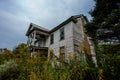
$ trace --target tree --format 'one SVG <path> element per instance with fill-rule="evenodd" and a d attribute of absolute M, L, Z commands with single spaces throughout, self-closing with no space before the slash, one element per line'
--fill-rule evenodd
<path fill-rule="evenodd" d="M 102 44 L 106 43 L 104 44 L 109 43 L 116 43 L 120 42 L 120 27 L 119 29 L 120 25 L 120 0 L 94 0 L 95 2 L 95 6 L 94 8 L 90 13 L 93 18 L 90 22 L 85 25 L 86 31 L 87 29 L 87 34 L 91 37 L 92 37 L 95 44 L 96 52 L 98 58 L 100 61 L 102 51 L 99 48 L 98 50 L 99 46 L 96 44 L 100 43 L 98 44 L 102 43 Z"/>
<path fill-rule="evenodd" d="M 1 48 L 2 52 L 2 54 L 0 54 L 0 64 L 1 64 L 5 63 L 3 62 L 7 60 L 8 62 L 8 60 L 13 59 L 14 55 L 13 56 L 12 51 L 6 48 Z"/>
<path fill-rule="evenodd" d="M 14 54 L 18 57 L 24 56 L 27 55 L 28 51 L 28 49 L 27 44 L 23 43 L 19 44 L 13 51 L 13 55 Z"/>
<path fill-rule="evenodd" d="M 98 40 L 102 40 L 106 42 L 109 41 L 107 42 L 112 42 L 114 40 L 118 41 L 116 42 L 120 41 L 120 28 L 119 30 L 120 24 L 120 1 L 118 0 L 93 0 L 96 2 L 94 10 L 93 9 L 90 13 L 93 18 L 93 20 L 87 24 L 86 24 L 85 28 L 87 29 L 88 35 L 92 37 L 94 39 L 98 41 Z"/>

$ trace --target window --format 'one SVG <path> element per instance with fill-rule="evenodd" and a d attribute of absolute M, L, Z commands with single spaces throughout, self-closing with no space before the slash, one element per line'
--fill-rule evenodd
<path fill-rule="evenodd" d="M 60 40 L 63 40 L 64 38 L 64 28 L 60 29 Z"/>
<path fill-rule="evenodd" d="M 61 47 L 60 48 L 60 60 L 61 58 L 64 62 L 65 58 L 65 47 L 63 46 Z"/>
<path fill-rule="evenodd" d="M 50 39 L 50 44 L 53 44 L 54 42 L 54 34 L 51 34 Z"/>

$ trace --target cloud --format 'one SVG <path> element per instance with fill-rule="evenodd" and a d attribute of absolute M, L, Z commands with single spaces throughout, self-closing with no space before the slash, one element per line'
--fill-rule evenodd
<path fill-rule="evenodd" d="M 29 22 L 31 21 L 24 15 L 21 15 L 13 14 L 9 12 L 3 11 L 1 9 L 0 14 L 0 18 L 2 19 L 0 19 L 2 23 L 0 23 L 6 25 L 4 27 L 8 28 L 10 30 L 16 32 L 23 31 L 27 28 L 24 27 L 28 25 L 24 25 Z"/>
<path fill-rule="evenodd" d="M 50 29 L 54 27 L 64 20 L 72 15 L 84 14 L 88 16 L 89 16 L 89 19 L 91 19 L 90 16 L 88 14 L 88 10 L 89 12 L 90 8 L 92 8 L 94 3 L 93 2 L 92 0 L 85 0 L 87 1 L 81 0 L 68 0 L 70 1 L 66 0 L 18 0 L 20 1 L 16 0 L 15 1 L 15 2 L 19 7 L 20 5 L 21 12 L 25 13 L 30 20 L 42 26 L 46 27 Z"/>
<path fill-rule="evenodd" d="M 14 14 L 4 11 L 1 10 L 0 13 L 0 29 L 1 27 L 0 32 L 0 47 L 5 47 L 11 49 L 15 48 L 13 47 L 20 43 L 25 42 L 26 42 L 26 39 L 25 34 L 29 24 L 29 19 L 28 19 L 23 15 L 18 15 Z"/>
<path fill-rule="evenodd" d="M 26 38 L 25 34 L 28 28 L 30 22 L 32 22 L 49 29 L 51 29 L 59 24 L 68 18 L 73 15 L 83 14 L 89 18 L 90 20 L 92 16 L 88 15 L 88 11 L 90 11 L 93 7 L 94 3 L 93 0 L 0 0 L 0 35 L 0 47 L 6 47 L 10 49 L 11 49 L 16 45 L 19 43 L 24 42 L 26 42 Z"/>

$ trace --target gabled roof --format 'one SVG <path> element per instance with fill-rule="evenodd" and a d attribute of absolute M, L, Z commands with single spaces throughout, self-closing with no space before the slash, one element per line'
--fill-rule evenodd
<path fill-rule="evenodd" d="M 26 36 L 28 36 L 33 30 L 37 30 L 42 31 L 48 33 L 49 33 L 50 30 L 47 29 L 40 26 L 33 23 L 30 23 L 30 25 L 27 31 Z M 33 29 L 31 31 L 30 29 L 33 27 Z"/>
<path fill-rule="evenodd" d="M 45 28 L 40 26 L 33 23 L 31 23 L 32 26 L 38 29 L 43 30 L 47 32 L 51 31 Z"/>
<path fill-rule="evenodd" d="M 51 33 L 59 29 L 63 26 L 67 24 L 72 21 L 75 23 L 77 22 L 77 18 L 83 17 L 86 21 L 88 21 L 86 17 L 87 16 L 85 16 L 81 14 L 79 15 L 72 16 L 57 26 L 50 31 L 50 33 Z"/>
<path fill-rule="evenodd" d="M 51 33 L 59 29 L 63 26 L 67 24 L 72 21 L 72 22 L 76 23 L 77 22 L 77 18 L 83 17 L 86 21 L 88 21 L 86 17 L 87 16 L 85 16 L 81 14 L 82 15 L 78 15 L 72 16 L 60 24 L 54 28 L 50 30 L 47 29 L 33 23 L 30 23 L 29 29 L 28 30 L 26 34 L 27 37 L 30 33 L 30 31 L 31 27 L 35 28 L 32 30 L 38 29 L 36 30 L 42 31 L 47 33 Z"/>

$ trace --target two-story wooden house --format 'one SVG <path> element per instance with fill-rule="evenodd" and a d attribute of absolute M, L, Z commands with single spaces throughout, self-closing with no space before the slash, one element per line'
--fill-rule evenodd
<path fill-rule="evenodd" d="M 86 37 L 84 32 L 85 32 L 84 28 L 82 27 L 86 24 L 87 20 L 85 16 L 81 15 L 74 15 L 76 16 L 72 16 L 57 26 L 51 30 L 49 30 L 35 24 L 31 23 L 28 30 L 26 34 L 27 37 L 28 35 L 28 40 L 27 42 L 28 46 L 32 46 L 30 50 L 32 56 L 35 51 L 43 50 L 48 52 L 48 56 L 51 56 L 53 54 L 58 57 L 62 57 L 63 59 L 67 60 L 72 56 L 76 55 L 79 60 L 85 61 L 85 55 L 83 51 L 82 53 L 83 49 L 84 45 L 85 47 L 85 39 L 88 39 L 88 37 Z M 89 47 L 90 49 L 91 47 L 90 52 L 95 55 L 93 49 L 92 51 L 93 46 L 92 44 L 88 42 Z"/>

